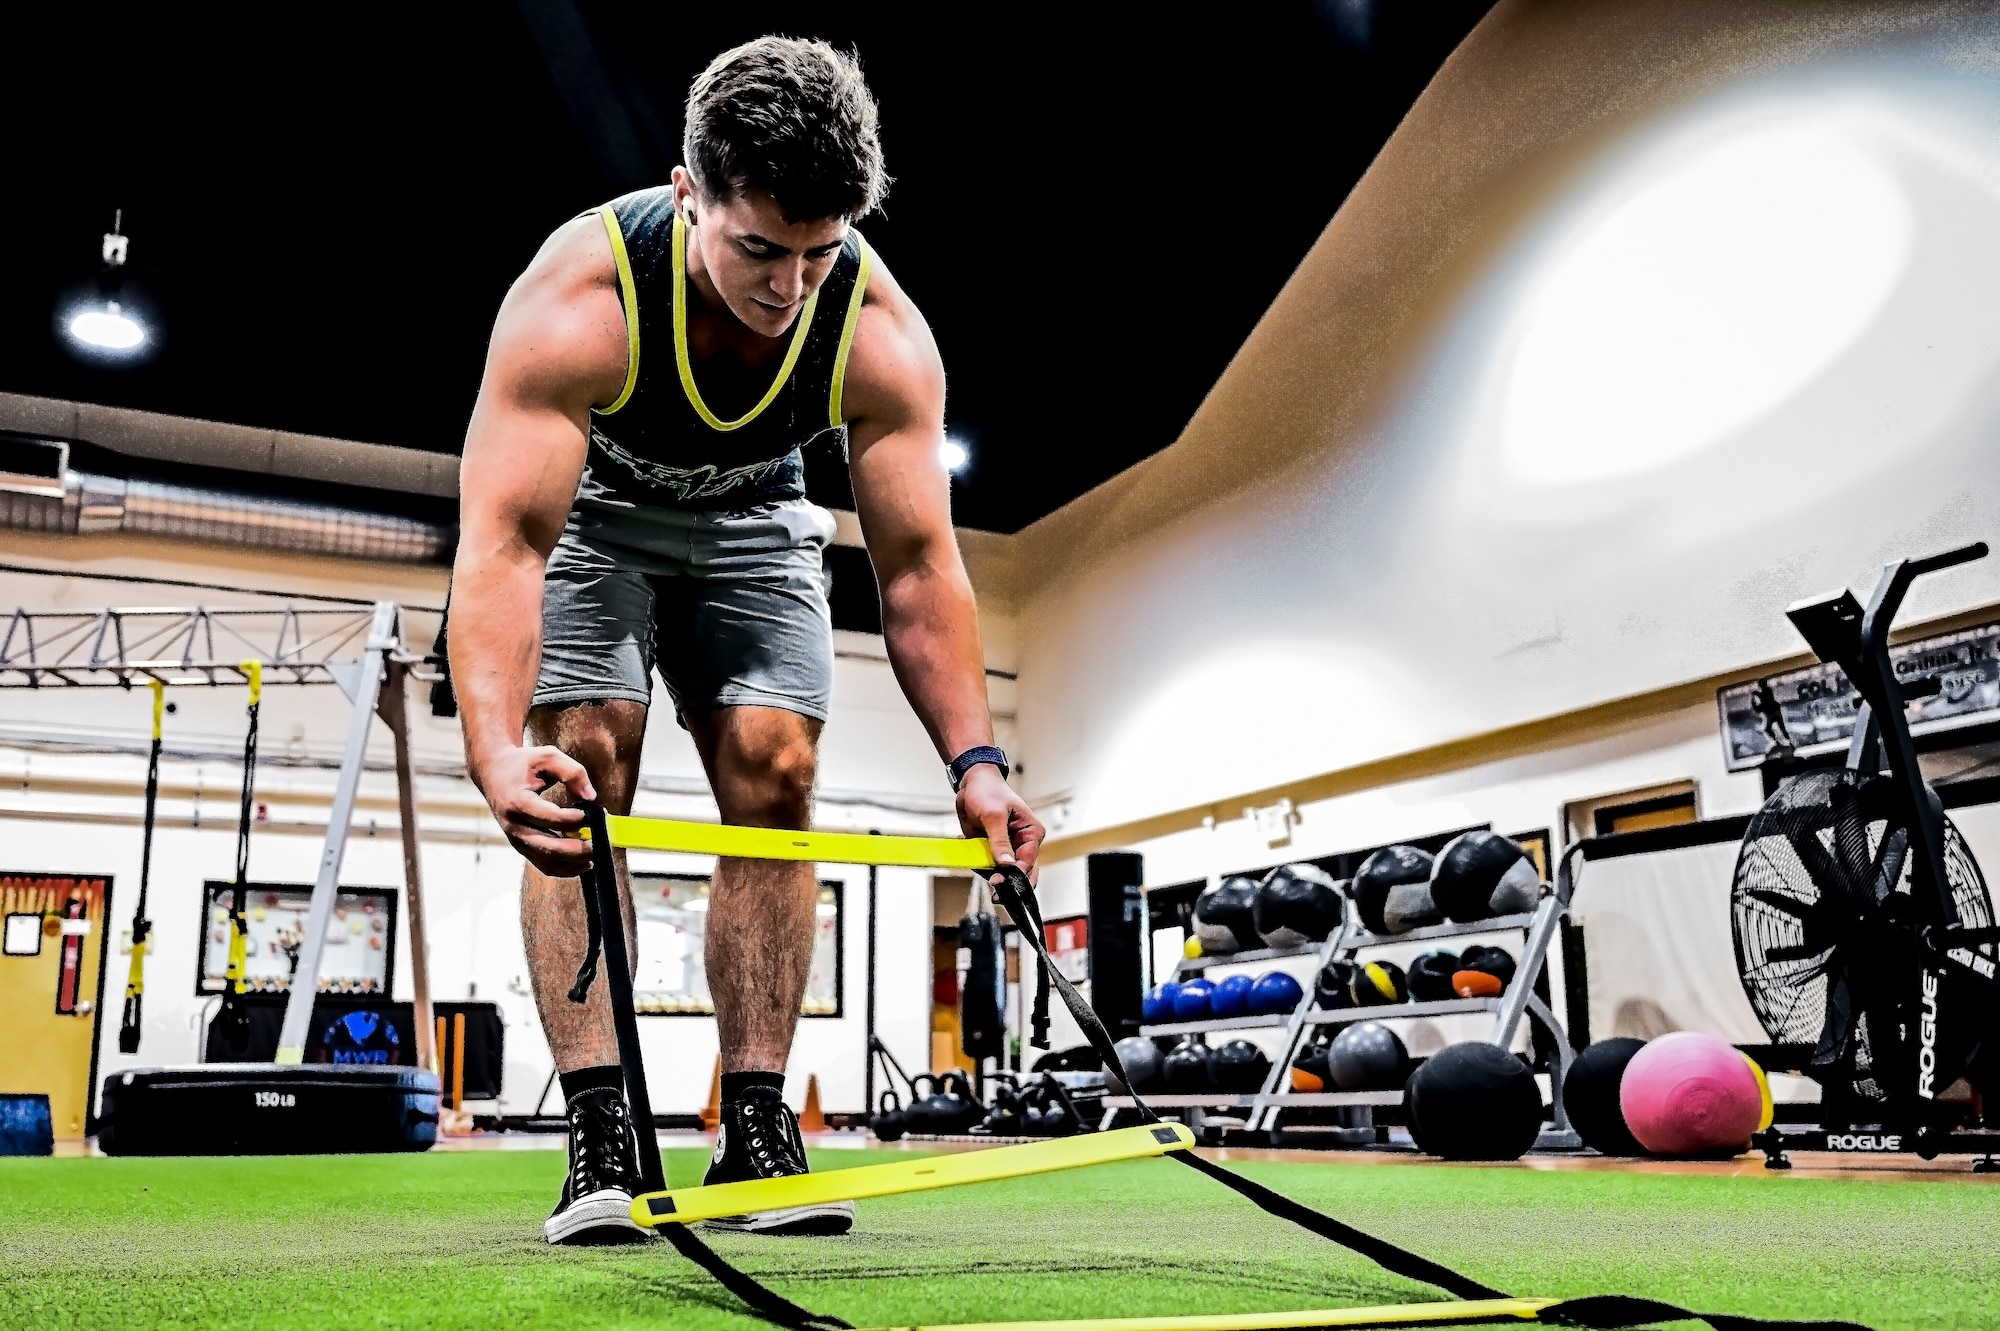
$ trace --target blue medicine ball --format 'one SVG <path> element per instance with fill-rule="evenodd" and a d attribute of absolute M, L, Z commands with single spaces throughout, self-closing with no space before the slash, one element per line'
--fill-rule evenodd
<path fill-rule="evenodd" d="M 1215 985 L 1210 996 L 1210 1009 L 1212 1016 L 1219 1019 L 1243 1016 L 1250 1011 L 1250 997 L 1254 982 L 1253 977 L 1247 974 L 1237 973 L 1224 978 Z"/>
<path fill-rule="evenodd" d="M 1211 992 L 1214 987 L 1212 983 L 1203 977 L 1182 984 L 1173 1002 L 1174 1020 L 1182 1022 L 1204 1020 L 1211 1015 Z"/>
<path fill-rule="evenodd" d="M 1259 976 L 1252 985 L 1249 996 L 1249 1012 L 1256 1015 L 1291 1013 L 1303 999 L 1303 990 L 1298 980 L 1288 973 L 1274 970 Z"/>
<path fill-rule="evenodd" d="M 1178 983 L 1168 981 L 1156 985 L 1145 994 L 1142 1003 L 1142 1020 L 1148 1024 L 1168 1023 L 1174 1020 L 1174 1003 L 1182 988 Z"/>

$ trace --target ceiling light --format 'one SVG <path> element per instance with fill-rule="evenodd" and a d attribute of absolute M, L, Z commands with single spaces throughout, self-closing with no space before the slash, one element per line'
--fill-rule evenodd
<path fill-rule="evenodd" d="M 958 474 L 970 463 L 970 453 L 966 446 L 957 440 L 946 438 L 939 446 L 939 460 L 948 472 Z"/>
<path fill-rule="evenodd" d="M 117 301 L 109 301 L 104 308 L 82 310 L 74 315 L 68 325 L 70 336 L 81 343 L 94 348 L 112 351 L 126 351 L 139 347 L 145 340 L 145 332 L 139 323 L 121 309 Z"/>
<path fill-rule="evenodd" d="M 102 239 L 100 268 L 94 283 L 85 282 L 65 293 L 58 305 L 56 327 L 74 355 L 102 364 L 137 364 L 152 354 L 156 340 L 148 326 L 150 306 L 138 284 L 132 283 L 127 267 L 129 240 L 122 232 L 122 209 L 114 218 L 113 228 Z"/>

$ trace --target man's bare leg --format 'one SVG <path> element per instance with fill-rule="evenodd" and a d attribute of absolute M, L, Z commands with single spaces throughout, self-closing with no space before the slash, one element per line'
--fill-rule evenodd
<path fill-rule="evenodd" d="M 572 1003 L 567 996 L 587 947 L 587 920 L 578 878 L 550 878 L 531 866 L 524 868 L 521 917 L 527 961 L 539 1015 L 559 1074 L 619 1063 L 607 985 L 601 980 L 592 986 L 586 1004 Z M 533 709 L 528 720 L 533 743 L 555 746 L 582 763 L 607 810 L 618 814 L 630 813 L 648 708 L 623 700 Z M 636 967 L 636 927 L 624 851 L 615 852 L 629 953 Z M 566 803 L 567 791 L 558 791 L 551 798 Z"/>
<path fill-rule="evenodd" d="M 810 863 L 721 858 L 710 897 L 705 942 L 707 972 L 718 1021 L 722 1063 L 722 1124 L 705 1181 L 712 1184 L 797 1175 L 808 1168 L 795 1117 L 783 1101 L 783 1078 L 809 972 L 815 930 L 816 882 Z M 804 830 L 810 824 L 819 722 L 785 710 L 732 706 L 689 720 L 725 823 Z M 853 1224 L 853 1203 L 836 1201 L 712 1219 L 709 1227 L 738 1232 L 802 1235 L 847 1233 Z"/>
<path fill-rule="evenodd" d="M 705 966 L 717 1016 L 723 1073 L 782 1073 L 786 1067 L 809 971 L 815 936 L 816 880 L 811 863 L 725 858 L 718 861 L 706 924 Z M 763 707 L 729 707 L 689 720 L 725 824 L 804 830 L 810 826 L 820 722 L 793 712 Z"/>

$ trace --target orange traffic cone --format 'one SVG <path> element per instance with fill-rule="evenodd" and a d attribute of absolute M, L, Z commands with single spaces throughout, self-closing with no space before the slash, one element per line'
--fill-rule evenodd
<path fill-rule="evenodd" d="M 809 1074 L 804 1103 L 798 1119 L 800 1131 L 804 1133 L 819 1133 L 828 1131 L 828 1125 L 822 1108 L 820 1091 L 816 1074 Z"/>
<path fill-rule="evenodd" d="M 711 1132 L 718 1130 L 721 1119 L 721 1061 L 719 1055 L 715 1062 L 708 1102 L 700 1112 L 700 1121 L 704 1131 Z"/>

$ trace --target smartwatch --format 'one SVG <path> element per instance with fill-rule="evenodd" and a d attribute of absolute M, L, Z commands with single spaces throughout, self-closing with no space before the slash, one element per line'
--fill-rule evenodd
<path fill-rule="evenodd" d="M 989 745 L 971 747 L 962 752 L 947 765 L 951 786 L 955 793 L 960 787 L 966 775 L 974 766 L 991 763 L 999 769 L 1004 780 L 1010 775 L 1011 769 L 1007 756 L 1003 750 Z"/>

